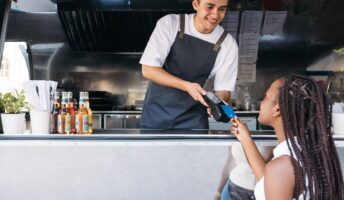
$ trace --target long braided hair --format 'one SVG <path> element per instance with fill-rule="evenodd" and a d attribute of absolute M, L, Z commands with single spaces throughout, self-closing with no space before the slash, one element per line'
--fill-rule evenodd
<path fill-rule="evenodd" d="M 289 75 L 281 78 L 282 82 L 279 92 L 279 102 L 282 119 L 288 147 L 293 157 L 292 161 L 295 177 L 295 185 L 293 197 L 297 200 L 302 193 L 305 200 L 307 195 L 313 200 L 344 200 L 344 192 L 343 175 L 341 169 L 340 162 L 331 132 L 332 114 L 332 105 L 329 98 L 321 87 L 313 80 L 307 77 L 296 75 Z"/>

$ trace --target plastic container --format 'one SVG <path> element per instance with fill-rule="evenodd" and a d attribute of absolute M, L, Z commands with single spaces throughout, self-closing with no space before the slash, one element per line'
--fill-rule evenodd
<path fill-rule="evenodd" d="M 334 134 L 343 135 L 344 135 L 344 113 L 333 113 L 332 115 L 333 131 Z"/>
<path fill-rule="evenodd" d="M 50 112 L 37 111 L 33 110 L 34 111 L 30 111 L 31 130 L 31 133 L 34 134 L 49 134 L 50 132 Z"/>

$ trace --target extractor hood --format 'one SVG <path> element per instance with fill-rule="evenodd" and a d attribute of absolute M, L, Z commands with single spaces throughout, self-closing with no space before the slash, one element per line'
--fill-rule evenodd
<path fill-rule="evenodd" d="M 307 71 L 327 71 L 327 72 L 331 71 L 333 72 L 344 71 L 344 55 L 334 52 L 332 52 L 330 53 L 324 57 L 319 59 L 312 64 L 308 67 L 307 66 Z"/>
<path fill-rule="evenodd" d="M 153 30 L 158 19 L 167 14 L 174 13 L 185 13 L 192 12 L 191 0 L 61 0 L 57 1 L 59 18 L 63 26 L 72 50 L 77 51 L 112 52 L 142 52 Z"/>
<path fill-rule="evenodd" d="M 61 7 L 69 9 L 105 9 L 109 10 L 118 9 L 150 9 L 148 10 L 155 9 L 165 9 L 169 10 L 174 9 L 181 9 L 183 10 L 192 8 L 191 5 L 192 0 L 57 0 L 57 2 Z"/>

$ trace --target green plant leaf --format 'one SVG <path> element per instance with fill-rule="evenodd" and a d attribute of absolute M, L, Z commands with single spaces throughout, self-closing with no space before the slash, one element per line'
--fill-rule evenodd
<path fill-rule="evenodd" d="M 341 47 L 343 48 L 332 50 L 336 53 L 342 55 L 344 55 L 344 47 Z"/>
<path fill-rule="evenodd" d="M 4 109 L 2 97 L 2 93 L 0 91 L 0 113 L 2 113 Z"/>
<path fill-rule="evenodd" d="M 19 91 L 15 90 L 14 94 L 10 93 L 5 93 L 3 96 L 0 92 L 0 109 L 1 107 L 4 109 L 5 113 L 11 113 L 15 114 L 20 113 L 23 109 L 28 107 L 27 104 L 27 102 L 25 102 L 25 98 L 24 91 L 17 92 Z"/>

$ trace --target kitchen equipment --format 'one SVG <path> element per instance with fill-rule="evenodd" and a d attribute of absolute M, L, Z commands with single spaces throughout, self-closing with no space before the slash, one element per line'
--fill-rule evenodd
<path fill-rule="evenodd" d="M 215 94 L 211 92 L 207 92 L 205 96 L 204 94 L 204 98 L 207 103 L 210 107 L 212 116 L 213 116 L 216 121 L 221 122 L 229 122 L 230 119 L 235 117 L 235 114 L 232 107 L 228 105 L 225 105 Z"/>
<path fill-rule="evenodd" d="M 213 118 L 209 118 L 209 130 L 218 130 L 229 131 L 231 128 L 231 123 L 226 123 L 218 122 L 214 119 Z M 248 128 L 248 129 L 252 131 L 257 130 L 257 120 L 256 116 L 240 116 L 240 120 L 246 123 L 246 125 Z"/>
<path fill-rule="evenodd" d="M 141 115 L 139 114 L 105 114 L 104 117 L 105 118 L 104 123 L 104 128 L 107 129 L 136 129 L 140 128 L 140 121 Z"/>
<path fill-rule="evenodd" d="M 333 132 L 333 134 L 337 134 L 344 135 L 344 113 L 332 113 Z"/>
<path fill-rule="evenodd" d="M 95 129 L 102 129 L 102 114 L 97 114 L 93 113 L 92 116 L 93 120 L 92 118 L 93 121 L 92 122 L 92 128 Z"/>
<path fill-rule="evenodd" d="M 112 110 L 117 111 L 138 111 L 138 109 L 133 105 L 128 105 L 126 106 L 113 106 Z"/>
<path fill-rule="evenodd" d="M 105 91 L 89 91 L 89 96 L 90 106 L 91 110 L 96 111 L 107 111 L 112 110 L 113 106 L 117 100 L 117 98 L 121 98 L 117 95 L 113 95 L 109 92 Z M 79 92 L 75 93 L 78 94 L 79 94 Z"/>
<path fill-rule="evenodd" d="M 333 102 L 344 102 L 344 72 L 333 72 L 328 78 L 327 82 L 327 86 L 326 90 L 328 94 L 331 98 Z"/>
<path fill-rule="evenodd" d="M 344 135 L 344 102 L 338 103 L 337 102 L 333 104 L 332 115 L 333 133 L 335 134 L 339 134 Z"/>
<path fill-rule="evenodd" d="M 70 44 L 71 49 L 75 51 L 118 52 L 142 52 L 154 28 L 157 21 L 162 17 L 167 14 L 189 13 L 193 11 L 191 1 L 171 0 L 132 0 L 128 1 L 90 0 L 62 0 L 57 2 L 57 10 L 64 30 Z"/>

